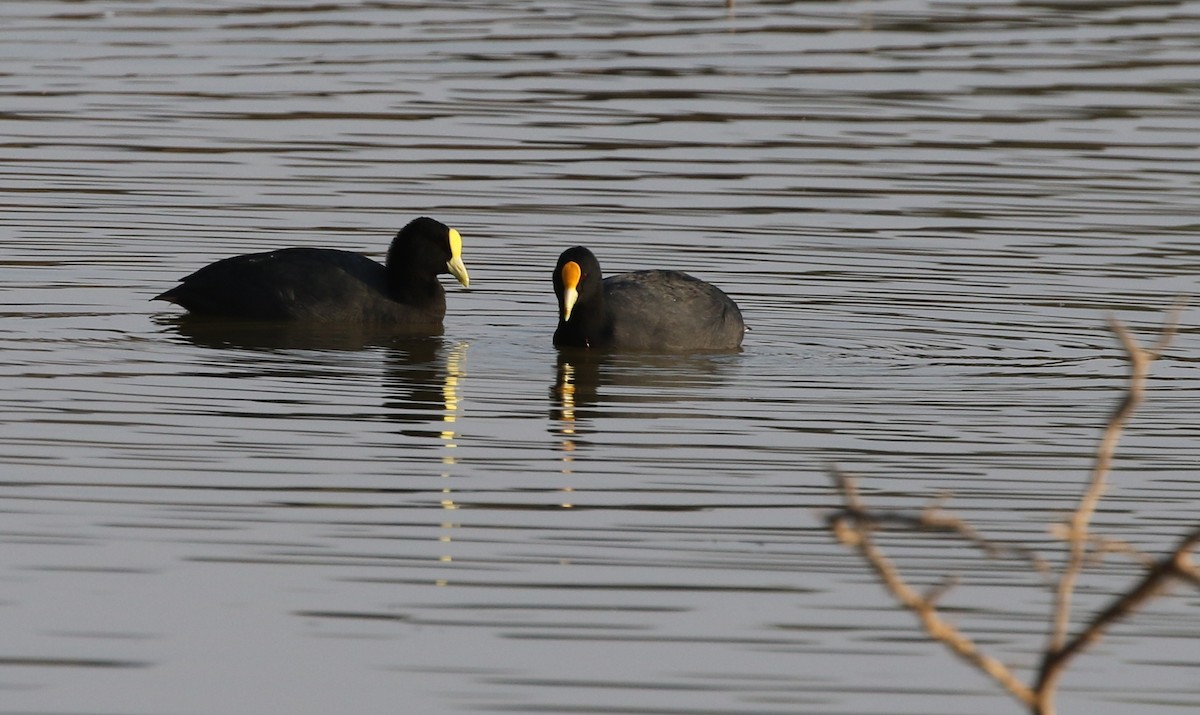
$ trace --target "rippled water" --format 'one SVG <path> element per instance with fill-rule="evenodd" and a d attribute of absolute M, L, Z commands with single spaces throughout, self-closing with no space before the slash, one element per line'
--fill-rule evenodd
<path fill-rule="evenodd" d="M 865 494 L 881 506 L 917 506 L 941 491 L 988 533 L 1055 549 L 1044 528 L 1072 503 L 1125 370 L 1103 316 L 1112 310 L 1146 336 L 1176 295 L 1196 291 L 1200 3 L 644 2 L 270 4 L 46 1 L 0 7 L 0 376 L 0 710 L 6 713 L 391 712 L 734 713 L 1016 713 L 983 678 L 922 639 L 851 554 L 831 543 L 819 517 L 836 502 L 824 470 L 834 462 L 863 475 Z M 444 336 L 405 342 L 358 334 L 197 333 L 151 297 L 202 264 L 230 254 L 299 244 L 361 251 L 379 259 L 399 225 L 427 213 L 461 230 L 473 288 L 451 288 Z M 718 283 L 738 301 L 753 329 L 739 355 L 582 361 L 555 355 L 549 270 L 563 247 L 589 244 L 608 271 L 673 266 Z M 1195 317 L 1190 312 L 1122 446 L 1100 527 L 1153 553 L 1193 524 L 1199 503 Z M 1191 713 L 1200 705 L 1197 594 L 1182 589 L 1119 628 L 1067 675 L 1062 713 Z M 932 583 L 951 570 L 965 577 L 945 605 L 995 653 L 1027 667 L 1041 645 L 1048 595 L 1023 570 L 938 541 L 900 537 L 887 543 L 914 579 Z M 1082 606 L 1101 604 L 1135 572 L 1118 558 L 1084 581 Z"/>

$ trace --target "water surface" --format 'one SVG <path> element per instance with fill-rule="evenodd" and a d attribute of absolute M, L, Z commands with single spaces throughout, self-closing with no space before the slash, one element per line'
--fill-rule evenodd
<path fill-rule="evenodd" d="M 1017 713 L 987 681 L 922 639 L 852 554 L 833 544 L 820 519 L 836 502 L 825 470 L 834 463 L 858 473 L 874 504 L 915 508 L 942 491 L 987 533 L 1056 551 L 1045 530 L 1076 498 L 1101 423 L 1122 389 L 1125 367 L 1103 320 L 1112 311 L 1147 337 L 1177 294 L 1195 292 L 1200 4 L 954 2 L 547 3 L 202 4 L 178 2 L 7 2 L 0 11 L 0 299 L 0 630 L 0 711 L 16 713 L 404 712 L 707 713 Z M 408 341 L 342 331 L 322 335 L 194 331 L 151 297 L 201 265 L 226 255 L 299 244 L 360 251 L 381 260 L 392 233 L 415 215 L 433 215 L 461 230 L 473 288 L 451 287 L 444 335 Z M 753 330 L 737 355 L 570 360 L 555 353 L 549 271 L 563 248 L 589 244 L 608 271 L 674 267 L 717 283 L 739 302 Z M 1153 553 L 1195 524 L 1197 336 L 1189 313 L 1174 347 L 1155 368 L 1147 403 L 1126 434 L 1098 526 Z M 1066 677 L 1062 713 L 1186 713 L 1198 707 L 1196 593 L 1182 589 L 1120 627 Z M 886 543 L 915 581 L 928 584 L 957 571 L 964 583 L 945 600 L 956 620 L 1002 658 L 1029 667 L 1041 645 L 1049 595 L 1024 569 L 942 541 L 899 537 Z M 1116 557 L 1082 583 L 1081 609 L 1101 604 L 1137 571 Z"/>

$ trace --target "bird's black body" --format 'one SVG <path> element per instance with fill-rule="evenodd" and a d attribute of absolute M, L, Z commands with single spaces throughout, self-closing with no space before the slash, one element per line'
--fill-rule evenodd
<path fill-rule="evenodd" d="M 560 255 L 553 277 L 560 318 L 554 337 L 554 345 L 561 348 L 591 348 L 626 351 L 669 352 L 737 349 L 740 345 L 746 328 L 737 304 L 717 287 L 680 271 L 666 270 L 635 271 L 603 278 L 598 261 L 588 249 L 576 246 Z M 574 290 L 578 296 L 568 310 L 566 294 L 573 273 L 579 275 Z M 567 269 L 565 278 L 564 270 L 572 262 L 579 270 Z"/>
<path fill-rule="evenodd" d="M 441 326 L 446 308 L 445 294 L 437 275 L 453 272 L 465 286 L 467 278 L 459 256 L 461 241 L 456 232 L 433 219 L 423 218 L 413 221 L 398 233 L 389 250 L 386 266 L 357 253 L 321 248 L 290 248 L 231 257 L 211 264 L 182 279 L 180 285 L 154 298 L 178 304 L 195 316 L 247 320 L 366 324 L 417 328 Z"/>

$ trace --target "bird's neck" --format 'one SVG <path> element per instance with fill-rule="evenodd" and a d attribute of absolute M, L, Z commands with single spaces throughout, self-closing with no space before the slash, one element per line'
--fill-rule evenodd
<path fill-rule="evenodd" d="M 404 264 L 397 265 L 389 260 L 387 271 L 390 292 L 403 302 L 408 302 L 415 299 L 427 299 L 428 297 L 445 293 L 436 275 L 430 275 L 425 272 L 413 270 L 411 266 Z"/>

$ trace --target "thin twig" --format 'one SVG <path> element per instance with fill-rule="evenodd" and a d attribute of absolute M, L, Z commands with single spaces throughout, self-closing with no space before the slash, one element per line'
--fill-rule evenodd
<path fill-rule="evenodd" d="M 1059 652 L 1065 643 L 1070 622 L 1071 604 L 1076 582 L 1085 562 L 1090 521 L 1106 488 L 1107 476 L 1115 448 L 1126 422 L 1142 399 L 1144 381 L 1150 356 L 1137 345 L 1122 324 L 1110 317 L 1110 326 L 1120 339 L 1130 364 L 1129 388 L 1110 416 L 1097 449 L 1090 478 L 1078 506 L 1069 519 L 1067 535 L 1068 551 L 1067 561 L 1057 587 L 1051 634 L 1046 650 L 1047 654 Z"/>
<path fill-rule="evenodd" d="M 1143 399 L 1149 365 L 1162 354 L 1176 333 L 1183 304 L 1180 300 L 1168 314 L 1154 347 L 1142 349 L 1126 328 L 1112 316 L 1109 325 L 1120 341 L 1131 366 L 1125 395 L 1112 412 L 1097 448 L 1091 477 L 1078 506 L 1068 524 L 1068 555 L 1056 593 L 1052 627 L 1033 688 L 1038 698 L 1033 710 L 1040 715 L 1053 715 L 1056 687 L 1070 659 L 1096 640 L 1111 623 L 1130 613 L 1158 591 L 1166 577 L 1159 568 L 1151 569 L 1143 580 L 1115 601 L 1113 605 L 1093 618 L 1079 635 L 1068 641 L 1072 598 L 1076 583 L 1087 559 L 1087 548 L 1091 538 L 1088 532 L 1089 524 L 1104 490 L 1115 447 L 1127 421 Z M 1184 542 L 1188 550 L 1194 542 L 1190 536 Z M 1170 563 L 1181 561 L 1177 550 Z"/>
<path fill-rule="evenodd" d="M 1027 561 L 1038 572 L 1045 573 L 1049 571 L 1049 565 L 1033 550 L 1018 544 L 1006 544 L 994 541 L 983 536 L 971 525 L 960 518 L 938 511 L 926 510 L 920 517 L 926 528 L 939 529 L 956 532 L 968 541 L 983 550 L 989 557 L 996 558 L 1005 556 L 1016 557 Z"/>
<path fill-rule="evenodd" d="M 923 597 L 905 582 L 894 565 L 874 543 L 871 537 L 869 521 L 855 521 L 853 528 L 843 520 L 834 526 L 834 532 L 840 536 L 845 531 L 854 532 L 851 541 L 842 540 L 847 545 L 856 548 L 875 572 L 881 582 L 896 600 L 913 612 L 925 629 L 929 637 L 944 644 L 956 655 L 970 663 L 986 674 L 1026 705 L 1032 705 L 1035 695 L 1004 663 L 980 651 L 974 642 L 941 617 L 936 607 L 936 600 L 943 593 L 936 588 L 929 597 Z M 839 486 L 849 512 L 863 512 L 854 478 L 835 469 L 832 475 Z"/>
<path fill-rule="evenodd" d="M 972 526 L 962 519 L 930 507 L 926 508 L 918 515 L 889 510 L 869 510 L 849 507 L 827 514 L 826 523 L 833 527 L 840 519 L 863 523 L 873 530 L 892 529 L 906 529 L 914 531 L 955 534 L 977 547 L 990 558 L 1015 558 L 1026 562 L 1037 571 L 1044 573 L 1049 572 L 1049 565 L 1036 552 L 1022 545 L 997 542 L 983 536 Z"/>
<path fill-rule="evenodd" d="M 1043 673 L 1052 673 L 1044 679 L 1051 684 L 1054 680 L 1053 673 L 1061 671 L 1063 664 L 1095 642 L 1113 623 L 1132 614 L 1169 584 L 1169 580 L 1177 578 L 1200 586 L 1197 572 L 1190 562 L 1191 551 L 1200 540 L 1200 528 L 1197 528 L 1183 538 L 1172 552 L 1158 560 L 1145 574 L 1140 581 L 1124 593 L 1115 598 L 1108 606 L 1097 614 L 1080 633 L 1071 639 L 1059 650 L 1049 655 L 1043 667 Z"/>
<path fill-rule="evenodd" d="M 944 513 L 932 513 L 927 510 L 918 515 L 888 510 L 867 510 L 848 507 L 827 514 L 824 521 L 832 528 L 837 528 L 844 522 L 859 524 L 872 530 L 887 530 L 904 529 L 919 532 L 947 533 L 956 535 L 980 549 L 989 558 L 1013 558 L 1025 562 L 1032 568 L 1041 573 L 1049 573 L 1048 563 L 1033 550 L 1022 545 L 997 542 L 983 536 L 964 520 Z"/>
<path fill-rule="evenodd" d="M 1092 472 L 1079 504 L 1068 523 L 1068 552 L 1067 561 L 1057 587 L 1052 628 L 1046 650 L 1040 681 L 1047 677 L 1045 666 L 1065 645 L 1070 622 L 1072 596 L 1087 556 L 1088 528 L 1097 506 L 1106 488 L 1107 477 L 1116 445 L 1127 421 L 1143 399 L 1145 382 L 1150 363 L 1168 346 L 1177 328 L 1181 306 L 1177 305 L 1169 314 L 1154 348 L 1150 350 L 1141 349 L 1129 332 L 1114 316 L 1109 318 L 1110 327 L 1120 340 L 1130 365 L 1130 371 L 1126 393 L 1111 414 L 1096 450 Z"/>
<path fill-rule="evenodd" d="M 1092 534 L 1089 539 L 1089 550 L 1091 555 L 1088 566 L 1099 566 L 1102 562 L 1105 555 L 1112 554 L 1118 554 L 1123 555 L 1145 568 L 1149 569 L 1154 567 L 1157 562 L 1152 555 L 1141 552 L 1129 543 L 1119 539 Z"/>

